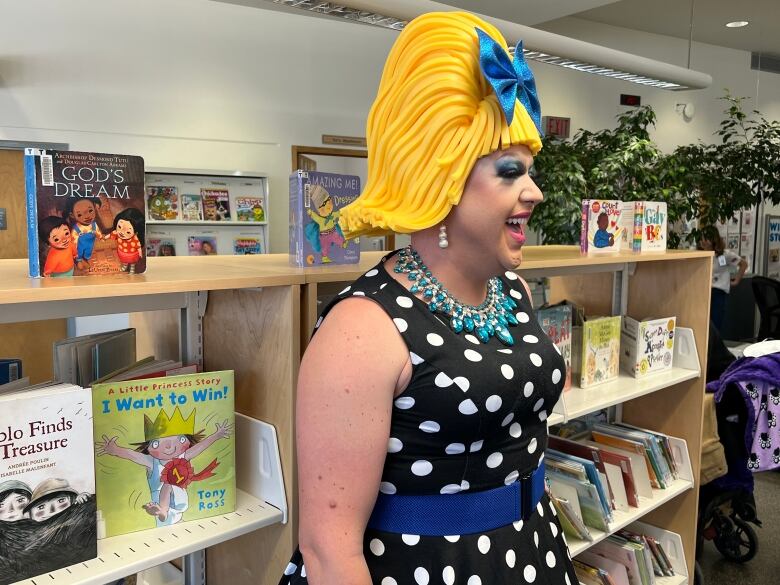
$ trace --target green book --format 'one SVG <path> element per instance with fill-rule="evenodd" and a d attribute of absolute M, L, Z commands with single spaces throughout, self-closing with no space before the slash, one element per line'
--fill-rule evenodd
<path fill-rule="evenodd" d="M 234 511 L 236 497 L 234 443 L 234 371 L 221 371 L 95 384 L 92 390 L 96 452 L 96 482 L 99 537 L 109 537 L 135 531 L 170 525 Z"/>

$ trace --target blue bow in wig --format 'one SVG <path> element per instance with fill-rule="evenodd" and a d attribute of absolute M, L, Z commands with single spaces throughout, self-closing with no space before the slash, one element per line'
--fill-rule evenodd
<path fill-rule="evenodd" d="M 541 111 L 533 74 L 524 57 L 522 40 L 517 44 L 513 60 L 497 42 L 481 29 L 476 28 L 479 40 L 480 53 L 479 60 L 481 69 L 486 78 L 493 88 L 509 125 L 513 120 L 515 100 L 519 100 L 529 114 L 540 134 L 542 134 Z"/>

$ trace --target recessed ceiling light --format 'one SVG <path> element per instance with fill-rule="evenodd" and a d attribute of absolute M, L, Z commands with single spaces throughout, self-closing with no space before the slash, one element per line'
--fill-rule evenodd
<path fill-rule="evenodd" d="M 749 25 L 749 21 L 733 21 L 725 24 L 726 27 L 731 28 L 740 28 Z"/>

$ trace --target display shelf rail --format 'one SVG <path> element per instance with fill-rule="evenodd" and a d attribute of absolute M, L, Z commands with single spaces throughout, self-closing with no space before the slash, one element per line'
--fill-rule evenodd
<path fill-rule="evenodd" d="M 563 394 L 548 419 L 548 425 L 554 425 L 564 423 L 572 419 L 616 405 L 670 387 L 679 383 L 699 377 L 701 372 L 693 330 L 679 326 L 676 331 L 673 363 L 674 367 L 669 370 L 649 375 L 643 378 L 636 378 L 626 372 L 620 372 L 619 377 L 615 380 L 584 389 L 573 385 L 571 389 Z"/>
<path fill-rule="evenodd" d="M 238 489 L 236 511 L 231 513 L 195 521 L 127 534 L 98 541 L 98 558 L 18 582 L 13 585 L 102 585 L 185 555 L 282 521 L 283 514 L 281 510 Z"/>
<path fill-rule="evenodd" d="M 263 226 L 268 225 L 268 221 L 252 221 L 226 220 L 222 221 L 216 220 L 152 220 L 146 219 L 146 225 L 165 226 L 186 226 L 195 228 L 199 226 L 229 226 L 233 227 L 237 226 L 241 227 L 250 228 L 256 226 Z"/>
<path fill-rule="evenodd" d="M 17 582 L 11 585 L 103 585 L 248 533 L 287 520 L 287 507 L 283 484 L 277 437 L 274 427 L 270 424 L 236 414 L 237 476 L 236 508 L 234 512 L 158 528 L 140 531 L 104 539 L 98 541 L 98 556 L 90 560 Z M 243 489 L 251 490 L 254 496 Z"/>

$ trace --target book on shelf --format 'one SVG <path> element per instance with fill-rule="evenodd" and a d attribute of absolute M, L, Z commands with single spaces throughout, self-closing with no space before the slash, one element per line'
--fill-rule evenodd
<path fill-rule="evenodd" d="M 22 377 L 23 377 L 22 360 L 17 358 L 2 358 L 0 361 L 0 385 L 15 381 Z"/>
<path fill-rule="evenodd" d="M 543 330 L 558 349 L 565 361 L 566 371 L 564 387 L 564 391 L 571 389 L 571 346 L 572 324 L 572 307 L 568 304 L 563 303 L 553 306 L 540 308 L 536 312 L 537 321 Z"/>
<path fill-rule="evenodd" d="M 205 221 L 230 221 L 231 219 L 229 190 L 225 188 L 202 188 L 200 191 L 202 199 L 203 212 Z"/>
<path fill-rule="evenodd" d="M 570 495 L 574 500 L 571 500 L 557 496 L 551 492 L 551 500 L 557 512 L 561 525 L 561 527 L 565 534 L 571 537 L 591 542 L 594 540 L 587 526 L 583 523 L 575 488 Z"/>
<path fill-rule="evenodd" d="M 616 253 L 622 250 L 630 249 L 632 242 L 629 238 L 630 234 L 633 238 L 633 231 L 634 216 L 624 202 L 616 200 L 583 199 L 582 204 L 580 246 L 581 252 L 589 254 L 601 254 Z M 630 226 L 626 225 L 630 220 Z"/>
<path fill-rule="evenodd" d="M 242 196 L 235 199 L 236 207 L 236 217 L 237 221 L 246 222 L 262 222 L 266 221 L 264 199 L 260 196 Z"/>
<path fill-rule="evenodd" d="M 44 384 L 0 395 L 0 585 L 10 584 L 95 558 L 97 554 L 97 541 L 91 391 L 69 384 Z"/>
<path fill-rule="evenodd" d="M 619 376 L 621 316 L 611 317 L 588 317 L 573 328 L 572 341 L 572 369 L 575 375 L 579 377 L 579 384 L 581 388 L 586 388 L 615 379 Z"/>
<path fill-rule="evenodd" d="M 182 194 L 182 219 L 185 221 L 201 221 L 204 219 L 203 204 L 201 194 Z"/>
<path fill-rule="evenodd" d="M 600 555 L 588 550 L 577 555 L 577 561 L 594 569 L 603 571 L 608 575 L 610 585 L 630 585 L 627 569 L 624 565 L 618 562 Z"/>
<path fill-rule="evenodd" d="M 123 272 L 140 273 L 145 271 L 144 161 L 141 157 L 127 155 L 32 149 L 26 149 L 24 158 L 28 239 L 29 274 L 33 277 L 62 277 L 119 273 Z"/>
<path fill-rule="evenodd" d="M 154 236 L 150 235 L 147 239 L 147 257 L 176 256 L 176 240 L 171 236 L 166 236 L 155 234 Z"/>
<path fill-rule="evenodd" d="M 92 390 L 96 452 L 97 503 L 101 538 L 234 512 L 236 502 L 234 432 L 234 383 L 232 370 L 121 381 L 108 381 L 94 385 Z"/>
<path fill-rule="evenodd" d="M 260 237 L 243 236 L 234 239 L 233 241 L 234 255 L 250 255 L 261 254 L 263 253 L 262 246 L 262 241 Z"/>
<path fill-rule="evenodd" d="M 217 248 L 217 241 L 216 236 L 204 235 L 193 235 L 188 237 L 188 254 L 191 256 L 198 256 L 215 255 L 218 253 Z"/>
<path fill-rule="evenodd" d="M 134 328 L 120 330 L 63 339 L 53 343 L 53 376 L 56 381 L 88 386 L 96 380 L 130 365 L 136 361 L 136 333 Z"/>
<path fill-rule="evenodd" d="M 148 215 L 149 219 L 155 221 L 166 221 L 177 220 L 179 217 L 179 200 L 178 191 L 176 186 L 148 186 L 146 189 L 146 195 Z"/>
<path fill-rule="evenodd" d="M 355 200 L 360 192 L 360 180 L 358 176 L 299 170 L 290 175 L 290 240 L 289 257 L 292 265 L 303 266 L 358 263 L 360 256 L 359 242 L 355 239 L 346 241 L 339 225 L 339 210 Z"/>
<path fill-rule="evenodd" d="M 578 583 L 581 585 L 617 585 L 611 581 L 608 573 L 602 569 L 594 567 L 576 558 L 575 557 L 572 561 Z"/>
<path fill-rule="evenodd" d="M 668 221 L 667 206 L 666 202 L 642 201 L 633 202 L 634 226 L 632 244 L 632 251 L 637 252 L 664 252 L 667 247 L 667 239 Z"/>
<path fill-rule="evenodd" d="M 638 320 L 626 315 L 622 318 L 621 331 L 621 343 L 620 364 L 623 369 L 638 378 L 651 374 L 669 370 L 673 367 L 674 343 L 676 320 L 674 316 L 656 319 L 648 319 Z"/>
<path fill-rule="evenodd" d="M 597 499 L 605 523 L 612 521 L 612 500 L 607 479 L 599 467 L 590 460 L 570 453 L 548 448 L 545 453 L 546 461 L 551 472 L 567 476 L 577 481 L 587 483 L 595 487 Z M 571 471 L 569 472 L 561 468 L 561 464 L 566 464 Z"/>

